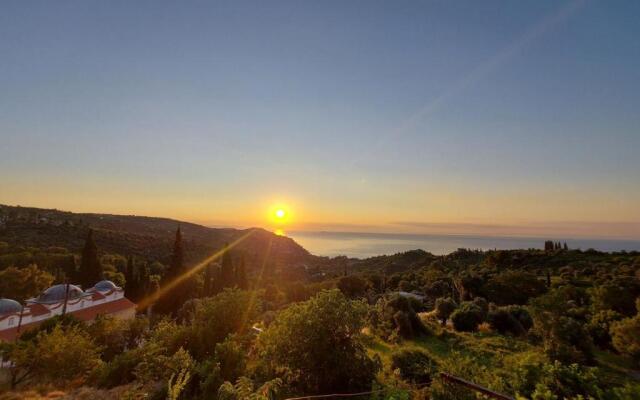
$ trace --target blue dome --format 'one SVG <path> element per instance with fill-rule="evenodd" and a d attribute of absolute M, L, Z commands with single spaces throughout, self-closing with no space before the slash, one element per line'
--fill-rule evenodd
<path fill-rule="evenodd" d="M 41 303 L 54 303 L 64 301 L 66 293 L 66 284 L 59 284 L 51 287 L 46 290 L 37 298 L 36 302 Z M 75 285 L 69 284 L 68 300 L 76 299 L 85 295 L 81 288 Z"/>
<path fill-rule="evenodd" d="M 95 284 L 94 288 L 98 291 L 104 292 L 105 291 L 117 290 L 119 286 L 115 285 L 112 281 L 107 280 L 103 280 Z"/>
<path fill-rule="evenodd" d="M 20 312 L 22 309 L 22 305 L 18 302 L 12 299 L 0 298 L 0 315 L 15 313 Z"/>

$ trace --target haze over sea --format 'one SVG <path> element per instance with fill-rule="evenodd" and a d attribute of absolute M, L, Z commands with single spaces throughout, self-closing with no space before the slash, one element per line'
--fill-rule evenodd
<path fill-rule="evenodd" d="M 480 249 L 484 250 L 495 249 L 527 249 L 531 248 L 542 249 L 546 240 L 566 242 L 569 248 L 586 250 L 591 248 L 601 251 L 640 251 L 640 241 L 634 240 L 626 240 L 579 238 L 574 239 L 527 237 L 514 237 L 454 235 L 405 234 L 385 233 L 335 232 L 321 231 L 317 232 L 301 231 L 287 232 L 287 236 L 292 238 L 306 249 L 315 255 L 330 256 L 345 255 L 349 257 L 363 258 L 400 252 L 417 249 L 422 249 L 437 255 L 447 254 L 461 248 Z"/>

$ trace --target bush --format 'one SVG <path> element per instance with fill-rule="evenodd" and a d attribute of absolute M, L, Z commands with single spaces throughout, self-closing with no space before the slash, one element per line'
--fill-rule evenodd
<path fill-rule="evenodd" d="M 393 370 L 398 370 L 401 378 L 412 383 L 423 384 L 429 383 L 437 368 L 436 364 L 426 352 L 418 349 L 405 349 L 395 352 L 391 356 L 391 366 Z"/>
<path fill-rule="evenodd" d="M 486 299 L 482 297 L 475 297 L 472 302 L 477 306 L 479 307 L 482 313 L 482 318 L 484 321 L 487 317 L 489 309 L 489 305 Z"/>
<path fill-rule="evenodd" d="M 500 307 L 493 310 L 488 314 L 488 321 L 492 329 L 502 334 L 510 333 L 514 335 L 519 335 L 524 334 L 525 330 L 517 319 L 504 307 Z"/>
<path fill-rule="evenodd" d="M 635 317 L 626 319 L 613 323 L 611 330 L 612 342 L 615 349 L 622 354 L 628 355 L 635 359 L 638 364 L 640 364 L 640 315 Z"/>
<path fill-rule="evenodd" d="M 534 298 L 542 294 L 546 291 L 546 286 L 544 282 L 538 279 L 536 275 L 522 271 L 507 271 L 494 276 L 488 281 L 483 290 L 488 300 L 499 305 L 526 304 L 530 298 Z"/>
<path fill-rule="evenodd" d="M 540 382 L 536 385 L 536 389 L 532 396 L 533 400 L 545 400 L 550 398 L 565 399 L 573 399 L 582 396 L 581 398 L 603 398 L 603 391 L 601 387 L 601 383 L 598 378 L 598 372 L 597 368 L 588 368 L 582 367 L 576 364 L 564 365 L 557 361 L 555 363 L 544 366 L 542 376 Z"/>
<path fill-rule="evenodd" d="M 436 313 L 437 318 L 440 319 L 443 326 L 445 325 L 447 320 L 455 310 L 457 306 L 455 302 L 450 298 L 438 298 L 435 303 L 435 307 Z"/>
<path fill-rule="evenodd" d="M 238 342 L 229 336 L 226 340 L 215 345 L 215 360 L 220 364 L 220 376 L 226 381 L 234 381 L 244 374 L 246 363 L 245 354 L 246 352 Z"/>
<path fill-rule="evenodd" d="M 99 350 L 82 328 L 77 326 L 71 326 L 64 328 L 58 324 L 49 332 L 42 330 L 32 340 L 26 341 L 20 340 L 3 346 L 1 354 L 3 359 L 11 361 L 12 365 L 8 369 L 11 376 L 11 386 L 14 387 L 22 381 L 33 380 L 39 383 L 52 383 L 58 385 L 64 385 L 73 380 L 87 377 L 93 373 L 96 368 L 100 367 L 101 363 L 99 356 Z"/>
<path fill-rule="evenodd" d="M 140 352 L 137 348 L 136 350 L 128 351 L 115 356 L 110 362 L 104 364 L 97 374 L 97 383 L 99 387 L 111 388 L 129 383 L 135 381 L 135 376 L 134 372 L 136 367 L 141 361 L 141 356 Z"/>
<path fill-rule="evenodd" d="M 483 321 L 482 316 L 482 310 L 476 305 L 471 302 L 463 302 L 461 305 L 451 316 L 454 328 L 457 331 L 471 332 L 477 330 L 477 326 Z"/>
<path fill-rule="evenodd" d="M 245 291 L 226 289 L 214 297 L 204 298 L 194 304 L 192 312 L 188 313 L 190 320 L 184 326 L 188 338 L 183 345 L 196 360 L 202 360 L 210 358 L 215 344 L 223 341 L 229 334 L 246 332 L 259 314 L 260 304 L 256 300 L 252 293 Z"/>
<path fill-rule="evenodd" d="M 411 322 L 407 313 L 402 311 L 397 311 L 394 315 L 393 319 L 399 335 L 403 338 L 409 339 L 414 337 L 414 333 Z"/>
<path fill-rule="evenodd" d="M 370 323 L 377 333 L 388 339 L 396 335 L 396 334 L 405 339 L 410 339 L 416 336 L 428 334 L 429 330 L 423 323 L 414 309 L 413 300 L 405 297 L 397 295 L 389 299 L 380 299 L 376 304 L 370 315 Z"/>
<path fill-rule="evenodd" d="M 525 331 L 529 331 L 533 326 L 533 320 L 528 310 L 523 306 L 516 305 L 506 306 L 507 311 L 516 319 L 520 322 Z"/>
<path fill-rule="evenodd" d="M 594 361 L 592 340 L 582 325 L 577 321 L 568 317 L 559 317 L 552 326 L 548 335 L 544 341 L 544 350 L 551 360 L 558 360 L 566 364 L 576 363 L 585 364 L 590 364 Z"/>
<path fill-rule="evenodd" d="M 587 329 L 595 344 L 601 348 L 605 349 L 610 348 L 612 339 L 611 337 L 610 330 L 614 322 L 622 320 L 624 317 L 618 312 L 611 310 L 604 310 L 606 311 L 601 311 L 594 314 L 587 325 Z"/>
<path fill-rule="evenodd" d="M 342 293 L 351 298 L 360 297 L 364 296 L 368 287 L 368 282 L 362 278 L 354 275 L 347 276 L 341 277 L 337 284 L 338 289 L 342 290 Z"/>
<path fill-rule="evenodd" d="M 510 333 L 514 335 L 521 335 L 526 333 L 533 325 L 533 321 L 528 311 L 523 306 L 511 305 L 513 306 L 498 307 L 489 312 L 487 319 L 492 329 L 493 329 L 502 334 Z"/>

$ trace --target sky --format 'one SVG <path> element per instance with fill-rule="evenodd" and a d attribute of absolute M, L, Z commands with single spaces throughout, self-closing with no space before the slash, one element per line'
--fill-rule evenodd
<path fill-rule="evenodd" d="M 445 233 L 556 234 L 640 239 L 640 29 L 638 1 L 228 1 L 7 1 L 0 3 L 0 203 L 76 211 L 165 216 L 217 226 L 356 231 Z M 287 210 L 287 223 L 275 224 L 270 215 L 277 206 Z"/>

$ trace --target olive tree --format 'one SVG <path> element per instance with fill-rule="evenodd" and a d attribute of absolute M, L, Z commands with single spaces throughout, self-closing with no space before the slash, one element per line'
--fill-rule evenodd
<path fill-rule="evenodd" d="M 305 394 L 324 393 L 331 391 L 356 391 L 369 388 L 380 366 L 379 361 L 372 360 L 368 355 L 361 337 L 361 331 L 364 326 L 368 308 L 363 302 L 348 300 L 338 289 L 321 292 L 306 302 L 294 304 L 281 312 L 270 326 L 258 337 L 258 350 L 265 368 L 300 392 Z"/>

